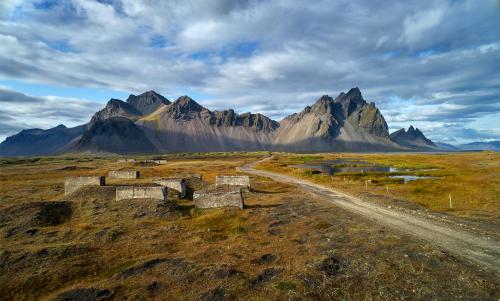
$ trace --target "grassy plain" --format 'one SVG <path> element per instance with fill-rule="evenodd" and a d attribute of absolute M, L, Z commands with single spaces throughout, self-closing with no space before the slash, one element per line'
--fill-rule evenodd
<path fill-rule="evenodd" d="M 78 297 L 82 300 L 264 300 L 421 300 L 440 299 L 469 300 L 473 299 L 496 300 L 500 297 L 498 277 L 419 240 L 354 215 L 291 186 L 252 176 L 252 191 L 245 192 L 245 210 L 228 209 L 196 210 L 190 200 L 169 200 L 168 204 L 151 200 L 114 201 L 114 185 L 120 184 L 119 180 L 107 181 L 109 186 L 84 188 L 69 196 L 64 196 L 63 177 L 73 175 L 106 175 L 108 170 L 123 168 L 138 169 L 142 177 L 133 183 L 151 182 L 155 178 L 192 173 L 203 173 L 202 187 L 213 185 L 216 174 L 233 174 L 237 166 L 265 157 L 268 153 L 216 153 L 165 156 L 169 161 L 167 165 L 120 164 L 113 158 L 62 158 L 0 159 L 0 294 L 3 300 L 64 300 Z M 314 160 L 319 157 L 280 156 L 264 167 L 292 173 L 279 165 L 289 161 Z M 70 210 L 52 210 L 54 203 L 69 205 Z M 386 160 L 382 155 L 372 155 L 374 159 Z M 434 162 L 420 162 L 434 166 Z M 485 170 L 491 165 L 487 160 Z"/>
<path fill-rule="evenodd" d="M 456 216 L 495 221 L 500 221 L 500 154 L 495 152 L 476 152 L 472 153 L 422 153 L 338 154 L 297 155 L 293 154 L 277 154 L 274 159 L 258 164 L 257 168 L 278 172 L 310 180 L 316 183 L 328 186 L 366 199 L 381 198 L 406 201 L 416 204 L 433 211 L 445 212 Z M 394 174 L 438 177 L 434 179 L 421 179 L 404 184 L 402 179 L 389 179 L 389 173 L 379 172 L 347 172 L 334 174 L 332 177 L 309 170 L 289 167 L 291 165 L 339 159 L 346 160 L 352 159 L 365 161 L 377 165 L 382 165 L 394 167 L 401 170 Z M 450 209 L 450 195 L 453 201 Z"/>

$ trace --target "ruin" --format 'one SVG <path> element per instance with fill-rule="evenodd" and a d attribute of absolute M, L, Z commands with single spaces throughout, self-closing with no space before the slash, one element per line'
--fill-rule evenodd
<path fill-rule="evenodd" d="M 208 208 L 231 207 L 237 207 L 243 210 L 244 202 L 242 193 L 242 189 L 239 187 L 220 187 L 213 190 L 203 190 L 195 191 L 193 195 L 193 200 L 196 208 Z"/>
<path fill-rule="evenodd" d="M 178 178 L 172 179 L 165 178 L 157 180 L 156 179 L 155 183 L 169 188 L 171 189 L 179 192 L 179 197 L 181 198 L 185 198 L 186 196 L 186 180 L 182 178 Z"/>
<path fill-rule="evenodd" d="M 68 195 L 81 188 L 81 187 L 94 185 L 99 186 L 104 186 L 105 184 L 105 177 L 103 176 L 75 176 L 73 177 L 66 177 L 65 180 L 64 184 L 65 190 L 65 195 Z"/>
<path fill-rule="evenodd" d="M 134 163 L 137 161 L 134 159 L 120 159 L 119 158 L 118 163 Z"/>
<path fill-rule="evenodd" d="M 155 199 L 165 201 L 167 200 L 168 188 L 159 186 L 120 186 L 116 188 L 116 201 L 128 199 Z"/>
<path fill-rule="evenodd" d="M 140 161 L 143 163 L 154 163 L 160 165 L 162 165 L 167 164 L 167 160 L 162 160 L 164 159 L 158 160 L 147 159 L 147 160 Z"/>
<path fill-rule="evenodd" d="M 232 186 L 238 186 L 250 188 L 250 180 L 249 176 L 241 176 L 234 175 L 230 176 L 217 176 L 216 179 L 216 187 L 219 187 L 227 185 Z"/>
<path fill-rule="evenodd" d="M 136 179 L 140 177 L 139 171 L 131 170 L 115 170 L 113 171 L 109 171 L 108 173 L 108 177 L 118 179 Z"/>

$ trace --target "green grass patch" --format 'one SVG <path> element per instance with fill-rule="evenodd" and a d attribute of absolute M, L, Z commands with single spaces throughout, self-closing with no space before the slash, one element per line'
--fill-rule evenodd
<path fill-rule="evenodd" d="M 290 281 L 281 281 L 283 282 L 278 282 L 274 284 L 274 286 L 276 289 L 283 290 L 295 290 L 297 285 L 294 282 Z"/>

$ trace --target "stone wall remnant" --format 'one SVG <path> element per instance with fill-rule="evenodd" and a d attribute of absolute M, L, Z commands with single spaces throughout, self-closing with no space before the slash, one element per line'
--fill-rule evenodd
<path fill-rule="evenodd" d="M 182 178 L 174 178 L 172 179 L 164 178 L 162 179 L 156 180 L 155 183 L 169 188 L 170 189 L 175 190 L 179 192 L 179 197 L 181 198 L 185 198 L 186 196 L 186 180 Z"/>
<path fill-rule="evenodd" d="M 232 186 L 238 186 L 250 188 L 250 180 L 249 176 L 240 175 L 240 176 L 236 175 L 232 175 L 228 176 L 227 175 L 223 176 L 217 176 L 216 179 L 216 187 L 219 187 L 227 185 Z"/>
<path fill-rule="evenodd" d="M 118 201 L 126 199 L 156 199 L 166 201 L 168 193 L 168 188 L 160 186 L 117 186 L 116 189 L 116 200 Z"/>
<path fill-rule="evenodd" d="M 139 178 L 140 174 L 139 171 L 131 170 L 114 170 L 108 172 L 108 176 L 109 178 L 120 179 L 135 179 Z"/>
<path fill-rule="evenodd" d="M 244 204 L 242 189 L 239 187 L 221 187 L 211 190 L 203 190 L 195 191 L 193 195 L 193 200 L 196 208 L 208 208 L 231 207 L 237 207 L 243 210 Z"/>
<path fill-rule="evenodd" d="M 103 176 L 73 176 L 71 177 L 66 177 L 65 180 L 65 195 L 68 195 L 81 188 L 81 187 L 94 185 L 99 186 L 104 186 L 105 184 L 105 177 Z"/>

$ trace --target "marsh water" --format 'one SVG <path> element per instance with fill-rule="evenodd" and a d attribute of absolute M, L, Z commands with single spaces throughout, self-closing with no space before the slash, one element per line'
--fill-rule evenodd
<path fill-rule="evenodd" d="M 403 179 L 405 184 L 411 181 L 417 180 L 420 179 L 439 179 L 439 177 L 425 176 L 406 175 L 392 175 L 394 176 L 389 176 L 389 178 L 399 179 Z"/>
<path fill-rule="evenodd" d="M 388 173 L 412 172 L 417 170 L 405 169 L 399 169 L 392 166 L 373 164 L 369 162 L 360 160 L 336 159 L 338 160 L 327 160 L 319 162 L 291 165 L 287 167 L 303 169 L 310 169 L 332 176 L 338 173 L 371 173 L 373 172 Z M 436 179 L 437 177 L 398 174 L 389 176 L 388 178 L 403 179 L 405 184 L 408 182 L 420 179 Z"/>

